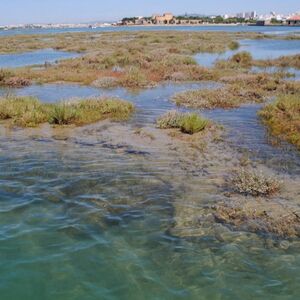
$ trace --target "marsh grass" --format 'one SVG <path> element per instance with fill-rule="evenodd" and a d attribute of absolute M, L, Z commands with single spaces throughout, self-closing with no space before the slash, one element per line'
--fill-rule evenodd
<path fill-rule="evenodd" d="M 298 93 L 300 90 L 300 84 L 296 82 L 288 82 L 281 79 L 282 74 L 272 74 L 272 76 L 262 73 L 264 74 L 240 74 L 222 77 L 218 80 L 225 84 L 223 88 L 213 89 L 191 90 L 179 93 L 173 96 L 172 100 L 178 105 L 192 108 L 209 109 L 221 108 L 226 109 L 235 108 L 247 103 L 261 103 L 270 98 L 277 95 L 279 93 Z"/>
<path fill-rule="evenodd" d="M 49 118 L 50 124 L 61 125 L 74 125 L 79 126 L 94 123 L 106 119 L 110 119 L 116 121 L 120 121 L 128 119 L 134 110 L 134 106 L 129 102 L 117 99 L 103 98 L 90 98 L 92 99 L 76 100 L 65 102 L 60 103 L 54 106 L 50 113 Z"/>
<path fill-rule="evenodd" d="M 157 119 L 157 126 L 162 129 L 170 129 L 177 128 L 181 130 L 181 132 L 189 134 L 193 134 L 204 130 L 208 124 L 208 120 L 205 119 L 199 116 L 198 114 L 194 113 L 181 113 L 174 110 L 175 111 L 170 111 L 168 112 L 164 115 Z"/>
<path fill-rule="evenodd" d="M 187 91 L 174 95 L 172 99 L 178 106 L 183 106 L 191 108 L 210 109 L 220 108 L 227 109 L 239 107 L 241 104 L 246 103 L 254 102 L 259 103 L 263 101 L 263 95 L 254 90 L 246 89 L 242 89 L 237 85 L 232 85 L 226 87 L 213 90 L 208 89 Z"/>
<path fill-rule="evenodd" d="M 0 120 L 8 120 L 13 125 L 24 127 L 34 127 L 47 122 L 54 125 L 74 125 L 79 126 L 94 123 L 106 119 L 117 121 L 127 120 L 134 111 L 134 106 L 129 102 L 118 99 L 102 98 L 97 98 L 78 100 L 65 101 L 60 103 L 50 104 L 41 103 L 38 99 L 29 97 L 9 97 L 0 99 Z"/>
<path fill-rule="evenodd" d="M 34 127 L 38 125 L 47 121 L 48 119 L 49 106 L 41 104 L 41 102 L 35 98 L 29 97 L 10 97 L 8 98 L 0 99 L 0 120 L 10 120 L 13 125 L 24 127 Z"/>
<path fill-rule="evenodd" d="M 97 80 L 100 85 L 110 85 L 111 81 L 100 81 L 101 77 L 116 77 L 112 74 L 117 66 L 123 68 L 114 84 L 130 88 L 144 88 L 166 80 L 183 81 L 215 79 L 211 71 L 199 66 L 192 55 L 200 52 L 219 53 L 223 52 L 230 48 L 235 48 L 239 45 L 235 40 L 242 37 L 255 38 L 259 35 L 250 33 L 244 34 L 208 32 L 171 32 L 129 32 L 99 34 L 89 33 L 67 33 L 59 35 L 41 35 L 4 37 L 0 46 L 0 52 L 5 53 L 28 51 L 36 49 L 51 48 L 66 51 L 80 52 L 84 55 L 77 58 L 65 60 L 53 65 L 38 70 L 30 67 L 14 70 L 16 76 L 41 83 L 60 82 L 71 82 L 90 85 Z"/>
<path fill-rule="evenodd" d="M 242 51 L 232 56 L 231 61 L 231 62 L 235 63 L 244 67 L 250 67 L 252 64 L 253 59 L 251 54 L 250 53 L 246 51 Z"/>
<path fill-rule="evenodd" d="M 220 69 L 232 69 L 236 70 L 240 69 L 241 70 L 245 69 L 247 70 L 251 67 L 253 66 L 253 60 L 252 56 L 249 52 L 245 51 L 243 51 L 235 54 L 230 58 L 226 60 L 218 60 L 215 64 L 215 68 Z"/>
<path fill-rule="evenodd" d="M 237 192 L 241 194 L 255 196 L 253 197 L 264 196 L 270 196 L 280 191 L 281 187 L 281 182 L 277 179 L 275 177 L 269 176 L 260 171 L 249 169 L 244 169 L 244 168 L 234 172 L 229 184 L 231 188 L 232 188 Z"/>
<path fill-rule="evenodd" d="M 180 128 L 182 122 L 183 114 L 175 110 L 173 110 L 168 112 L 162 116 L 158 118 L 156 123 L 159 128 L 164 129 L 176 128 Z"/>
<path fill-rule="evenodd" d="M 31 83 L 31 81 L 25 78 L 20 77 L 13 75 L 15 74 L 11 71 L 6 69 L 0 69 L 0 86 L 11 87 L 20 87 L 29 86 Z"/>
<path fill-rule="evenodd" d="M 300 54 L 296 54 L 298 55 L 284 56 L 280 57 L 276 59 L 262 60 L 257 60 L 253 62 L 253 65 L 260 67 L 269 67 L 288 68 L 293 68 L 300 69 Z"/>
<path fill-rule="evenodd" d="M 72 59 L 63 60 L 58 63 L 40 69 L 29 67 L 16 69 L 8 76 L 12 79 L 1 82 L 12 86 L 21 86 L 28 85 L 30 81 L 40 83 L 68 82 L 89 85 L 96 85 L 100 87 L 113 87 L 120 86 L 131 89 L 146 88 L 165 81 L 192 81 L 211 80 L 218 81 L 221 77 L 228 76 L 238 77 L 249 71 L 249 67 L 255 63 L 247 52 L 240 52 L 227 61 L 219 61 L 214 68 L 210 69 L 199 66 L 192 56 L 197 53 L 221 53 L 229 49 L 238 49 L 238 39 L 244 39 L 271 38 L 262 34 L 252 33 L 198 32 L 163 32 L 110 32 L 98 34 L 92 33 L 66 33 L 58 35 L 38 35 L 3 37 L 0 46 L 0 52 L 5 53 L 28 51 L 38 49 L 49 48 L 82 53 L 82 56 Z"/>
<path fill-rule="evenodd" d="M 300 150 L 300 93 L 295 94 L 287 94 L 279 96 L 275 102 L 266 106 L 259 112 L 259 116 L 260 116 L 263 122 L 269 129 L 271 134 L 289 142 L 293 144 Z"/>
<path fill-rule="evenodd" d="M 134 88 L 144 88 L 153 85 L 153 83 L 149 82 L 146 77 L 144 73 L 138 68 L 137 67 L 133 67 L 129 69 L 129 70 L 120 80 L 120 84 L 125 87 Z"/>
<path fill-rule="evenodd" d="M 180 128 L 183 133 L 192 134 L 202 131 L 205 129 L 208 123 L 209 122 L 205 119 L 204 119 L 197 114 L 195 113 L 191 113 L 183 116 Z"/>

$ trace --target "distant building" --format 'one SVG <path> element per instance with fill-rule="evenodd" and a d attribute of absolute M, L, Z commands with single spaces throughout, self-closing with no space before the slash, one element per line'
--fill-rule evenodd
<path fill-rule="evenodd" d="M 299 15 L 295 15 L 290 17 L 291 18 L 288 18 L 286 22 L 287 22 L 287 25 L 294 26 L 300 26 L 300 13 Z"/>
<path fill-rule="evenodd" d="M 170 24 L 174 23 L 174 19 L 175 19 L 173 14 L 171 13 L 166 13 L 161 16 L 162 15 L 153 15 L 152 18 L 152 22 L 155 24 Z"/>
<path fill-rule="evenodd" d="M 255 19 L 257 18 L 257 14 L 256 11 L 253 11 L 249 12 L 244 12 L 236 14 L 237 19 L 238 18 L 245 19 Z"/>

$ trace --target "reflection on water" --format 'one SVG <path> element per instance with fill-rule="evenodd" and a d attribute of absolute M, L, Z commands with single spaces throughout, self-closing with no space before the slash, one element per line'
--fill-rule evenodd
<path fill-rule="evenodd" d="M 234 55 L 234 54 L 242 51 L 246 51 L 250 52 L 254 59 L 275 59 L 281 56 L 295 55 L 300 53 L 300 40 L 268 40 L 265 39 L 261 40 L 239 40 L 240 48 L 236 50 L 231 51 L 227 51 L 223 53 L 200 53 L 195 56 L 196 59 L 199 64 L 208 67 L 212 67 L 217 60 L 224 60 L 228 59 Z"/>
<path fill-rule="evenodd" d="M 59 60 L 66 59 L 74 58 L 79 56 L 79 54 L 49 49 L 40 50 L 31 52 L 12 54 L 0 54 L 0 68 L 14 68 L 27 66 L 34 65 L 41 65 L 47 63 L 54 63 Z"/>

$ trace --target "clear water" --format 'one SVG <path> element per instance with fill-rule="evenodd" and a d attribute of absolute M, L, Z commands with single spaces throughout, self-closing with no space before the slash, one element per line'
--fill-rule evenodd
<path fill-rule="evenodd" d="M 212 67 L 217 60 L 224 60 L 228 59 L 237 53 L 242 51 L 246 51 L 250 52 L 254 59 L 275 59 L 281 56 L 295 55 L 300 53 L 300 40 L 270 40 L 239 40 L 240 45 L 239 49 L 231 51 L 227 51 L 223 53 L 200 53 L 195 56 L 198 63 L 206 67 Z"/>
<path fill-rule="evenodd" d="M 71 135 L 60 141 L 44 128 L 33 130 L 10 129 L 0 126 L 0 300 L 81 299 L 184 299 L 299 299 L 300 289 L 300 244 L 297 240 L 289 243 L 289 248 L 281 247 L 281 240 L 275 247 L 257 235 L 240 232 L 230 232 L 220 227 L 221 240 L 211 232 L 200 238 L 182 239 L 170 234 L 174 215 L 173 203 L 192 197 L 196 199 L 201 196 L 184 187 L 198 180 L 187 175 L 178 165 L 178 158 L 170 153 L 141 153 L 130 151 L 121 153 L 103 138 L 100 130 L 86 131 L 84 135 Z M 247 106 L 228 111 L 218 110 L 200 112 L 225 125 L 230 143 L 240 151 L 249 150 L 253 158 L 261 160 L 279 171 L 300 175 L 300 158 L 295 149 L 286 145 L 274 147 L 269 143 L 265 130 L 256 117 L 257 106 Z M 21 95 L 35 95 L 48 103 L 72 97 L 85 97 L 101 95 L 118 96 L 134 102 L 137 106 L 137 113 L 128 125 L 128 130 L 138 125 L 152 125 L 159 114 L 176 107 L 170 101 L 170 97 L 176 92 L 188 89 L 216 87 L 214 83 L 180 85 L 168 84 L 156 88 L 133 93 L 123 89 L 104 90 L 74 85 L 55 85 L 35 86 L 9 91 Z M 205 182 L 197 182 L 200 188 L 205 188 Z M 206 201 L 219 195 L 208 195 Z"/>
<path fill-rule="evenodd" d="M 27 66 L 34 65 L 41 65 L 47 63 L 54 63 L 58 61 L 58 60 L 74 58 L 79 56 L 79 54 L 61 51 L 56 50 L 52 49 L 45 49 L 31 52 L 12 54 L 0 54 L 0 68 L 14 68 Z"/>
<path fill-rule="evenodd" d="M 175 31 L 173 30 L 182 31 L 218 31 L 241 32 L 261 32 L 266 34 L 270 34 L 283 35 L 293 33 L 300 33 L 300 27 L 295 27 L 261 26 L 226 26 L 215 26 L 151 26 L 147 27 L 143 26 L 125 27 L 100 27 L 95 29 L 85 28 L 78 28 L 56 29 L 22 29 L 4 30 L 0 30 L 0 35 L 5 36 L 21 34 L 52 34 L 70 32 L 112 32 L 135 31 Z"/>
<path fill-rule="evenodd" d="M 145 125 L 154 122 L 156 118 L 168 110 L 175 108 L 174 104 L 169 101 L 174 94 L 182 91 L 205 88 L 215 88 L 221 85 L 213 82 L 203 82 L 201 83 L 179 84 L 165 84 L 151 89 L 136 91 L 129 91 L 123 88 L 111 89 L 100 89 L 87 86 L 55 84 L 41 85 L 35 85 L 19 89 L 0 89 L 0 95 L 4 95 L 11 94 L 21 96 L 33 96 L 38 98 L 45 102 L 51 103 L 72 98 L 83 98 L 101 96 L 109 96 L 121 98 L 133 102 L 138 110 L 138 114 L 133 118 L 134 122 L 138 122 Z"/>

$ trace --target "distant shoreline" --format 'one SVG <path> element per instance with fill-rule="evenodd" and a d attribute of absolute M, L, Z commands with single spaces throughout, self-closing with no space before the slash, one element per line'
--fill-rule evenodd
<path fill-rule="evenodd" d="M 189 26 L 198 27 L 205 27 L 209 26 L 213 27 L 220 26 L 227 26 L 231 27 L 236 26 L 249 26 L 249 24 L 245 24 L 239 23 L 241 24 L 152 24 L 134 25 L 113 25 L 111 26 L 118 27 L 184 27 L 191 27 Z"/>

